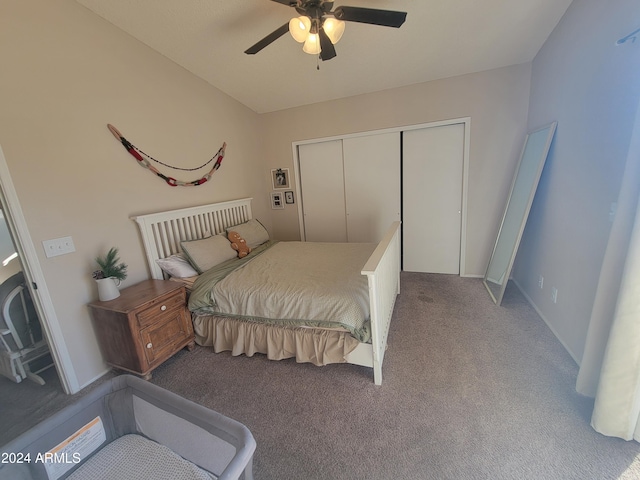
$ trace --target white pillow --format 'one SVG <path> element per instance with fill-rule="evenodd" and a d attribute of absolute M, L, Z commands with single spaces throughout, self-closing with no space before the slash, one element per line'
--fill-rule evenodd
<path fill-rule="evenodd" d="M 244 223 L 226 229 L 227 233 L 231 231 L 237 232 L 246 242 L 249 247 L 254 248 L 268 241 L 269 239 L 269 234 L 262 224 L 257 219 L 252 219 Z"/>
<path fill-rule="evenodd" d="M 225 235 L 219 234 L 203 239 L 185 242 L 181 242 L 181 246 L 186 257 L 197 271 L 201 273 L 227 260 L 229 260 L 237 256 L 237 252 L 233 250 L 229 241 Z"/>
<path fill-rule="evenodd" d="M 181 278 L 193 277 L 198 275 L 198 273 L 189 262 L 182 254 L 175 254 L 162 259 L 157 259 L 156 262 L 162 270 L 172 277 Z"/>

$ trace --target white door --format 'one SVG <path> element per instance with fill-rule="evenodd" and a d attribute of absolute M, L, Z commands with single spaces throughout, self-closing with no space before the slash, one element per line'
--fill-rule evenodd
<path fill-rule="evenodd" d="M 298 145 L 299 169 L 305 240 L 316 242 L 347 242 L 342 145 L 342 140 L 331 141 Z"/>
<path fill-rule="evenodd" d="M 22 264 L 24 270 L 29 283 L 34 287 L 37 282 L 37 288 L 31 291 L 31 296 L 40 316 L 44 333 L 51 350 L 53 360 L 64 392 L 70 394 L 78 392 L 80 388 L 74 367 L 59 324 L 33 243 L 23 215 L 18 198 L 1 146 L 0 147 L 0 203 L 10 226 Z"/>
<path fill-rule="evenodd" d="M 456 274 L 460 274 L 460 261 L 462 202 L 462 188 L 464 145 L 464 124 L 454 124 L 407 131 L 403 132 L 403 267 L 404 271 Z"/>
<path fill-rule="evenodd" d="M 400 132 L 394 132 L 367 136 L 352 137 L 343 139 L 344 173 L 347 220 L 347 236 L 349 242 L 378 243 L 394 221 L 400 220 Z"/>

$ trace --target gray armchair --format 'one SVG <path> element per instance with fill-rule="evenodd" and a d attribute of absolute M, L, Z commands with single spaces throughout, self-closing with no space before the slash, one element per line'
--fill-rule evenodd
<path fill-rule="evenodd" d="M 246 426 L 225 416 L 136 377 L 123 374 L 105 383 L 0 449 L 0 480 L 85 478 L 90 479 L 198 479 L 215 478 L 224 480 L 244 478 L 252 480 L 252 459 L 257 444 Z"/>

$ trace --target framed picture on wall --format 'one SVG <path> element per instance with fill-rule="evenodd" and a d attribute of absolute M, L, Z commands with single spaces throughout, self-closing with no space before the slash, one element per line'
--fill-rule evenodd
<path fill-rule="evenodd" d="M 272 192 L 271 195 L 271 208 L 274 209 L 284 209 L 285 207 L 284 203 L 283 194 L 282 192 Z"/>
<path fill-rule="evenodd" d="M 290 189 L 290 184 L 289 169 L 282 169 L 272 169 L 271 172 L 273 187 L 273 189 Z"/>

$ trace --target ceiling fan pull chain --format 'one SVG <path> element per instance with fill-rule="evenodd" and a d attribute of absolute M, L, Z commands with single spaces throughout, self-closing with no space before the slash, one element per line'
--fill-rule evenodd
<path fill-rule="evenodd" d="M 138 164 L 149 170 L 164 180 L 169 186 L 197 186 L 206 183 L 211 177 L 216 170 L 220 168 L 225 152 L 226 146 L 226 142 L 211 159 L 199 167 L 193 168 L 186 168 L 174 167 L 170 165 L 154 159 L 136 147 L 130 142 L 112 125 L 108 124 L 108 128 L 115 138 L 119 140 L 125 148 L 138 162 Z M 175 178 L 166 176 L 156 169 L 147 159 L 148 158 L 165 166 L 179 170 L 190 171 L 196 170 L 203 167 L 216 160 L 210 171 L 202 177 L 196 180 L 188 182 L 176 180 Z"/>

